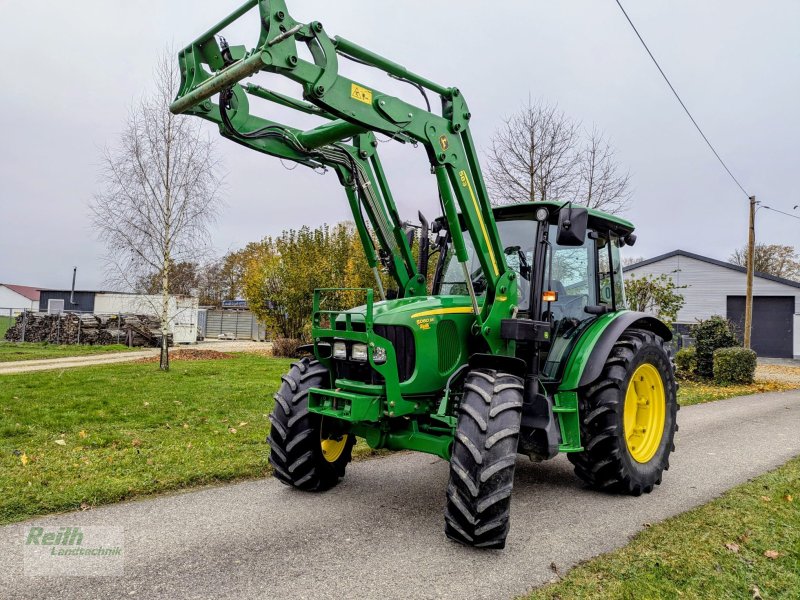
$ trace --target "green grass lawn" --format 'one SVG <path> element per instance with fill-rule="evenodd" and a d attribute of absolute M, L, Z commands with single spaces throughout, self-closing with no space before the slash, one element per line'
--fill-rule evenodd
<path fill-rule="evenodd" d="M 44 342 L 16 342 L 0 341 L 0 362 L 47 359 L 89 355 L 116 352 L 125 352 L 135 350 L 141 350 L 141 348 L 128 348 L 127 346 L 118 344 L 103 346 L 77 345 L 57 345 Z"/>
<path fill-rule="evenodd" d="M 170 372 L 160 372 L 155 364 L 125 364 L 0 376 L 0 523 L 6 523 L 37 515 L 118 501 L 130 497 L 192 485 L 268 475 L 266 435 L 273 394 L 291 361 L 240 354 L 231 359 L 204 361 L 173 361 Z"/>
<path fill-rule="evenodd" d="M 6 332 L 11 326 L 14 322 L 14 318 L 6 316 L 0 316 L 0 340 L 3 340 Z"/>
<path fill-rule="evenodd" d="M 558 583 L 539 589 L 529 596 L 528 600 L 705 598 L 718 599 L 800 598 L 800 457 L 780 468 L 727 492 L 719 499 L 642 531 L 625 547 L 577 566 Z"/>

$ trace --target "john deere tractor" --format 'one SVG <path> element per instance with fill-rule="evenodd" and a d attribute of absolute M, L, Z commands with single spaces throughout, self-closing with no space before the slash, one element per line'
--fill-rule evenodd
<path fill-rule="evenodd" d="M 270 459 L 276 479 L 299 490 L 324 491 L 342 479 L 357 437 L 373 448 L 420 451 L 438 456 L 450 463 L 450 479 L 446 490 L 445 533 L 456 542 L 483 548 L 503 548 L 507 537 L 515 466 L 520 454 L 539 462 L 565 452 L 579 477 L 595 489 L 634 495 L 651 492 L 663 479 L 676 432 L 676 384 L 668 344 L 672 333 L 662 322 L 646 314 L 626 310 L 619 249 L 635 242 L 632 223 L 615 216 L 566 202 L 535 202 L 492 208 L 470 130 L 472 115 L 459 88 L 442 86 L 344 38 L 330 36 L 320 22 L 300 23 L 290 16 L 284 0 L 250 0 L 178 53 L 182 82 L 171 112 L 198 116 L 217 124 L 221 135 L 253 150 L 313 168 L 333 170 L 343 186 L 367 261 L 375 276 L 375 288 L 346 291 L 361 296 L 356 307 L 332 307 L 329 297 L 342 295 L 342 290 L 318 289 L 313 297 L 312 341 L 282 380 L 271 416 Z M 443 216 L 411 227 L 401 220 L 377 152 L 376 134 L 426 149 Z M 417 88 L 422 99 L 415 104 L 339 73 L 342 60 L 357 62 Z M 321 123 L 312 128 L 293 127 L 252 113 L 253 100 L 317 117 Z M 261 36 L 253 49 L 229 44 L 218 34 L 251 11 Z M 298 84 L 303 99 L 265 88 L 255 81 L 277 75 Z M 433 110 L 428 96 L 439 96 L 442 110 Z M 417 260 L 410 248 L 417 238 Z"/>

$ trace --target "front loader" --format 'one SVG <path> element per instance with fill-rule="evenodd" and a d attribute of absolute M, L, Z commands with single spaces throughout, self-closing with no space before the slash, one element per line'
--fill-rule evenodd
<path fill-rule="evenodd" d="M 326 300 L 343 290 L 317 289 L 313 298 L 312 341 L 282 380 L 270 419 L 270 461 L 277 479 L 300 490 L 326 491 L 343 478 L 356 438 L 363 438 L 370 447 L 427 452 L 450 462 L 450 479 L 446 490 L 445 533 L 453 540 L 476 547 L 503 548 L 508 534 L 514 470 L 519 453 L 539 462 L 565 452 L 579 477 L 591 486 L 611 492 L 640 495 L 660 484 L 673 446 L 677 409 L 674 371 L 669 350 L 670 329 L 651 315 L 626 310 L 619 248 L 635 243 L 634 226 L 624 219 L 567 202 L 537 202 L 492 208 L 470 131 L 471 114 L 460 89 L 436 83 L 346 39 L 329 35 L 320 22 L 302 23 L 292 19 L 283 0 L 251 0 L 180 51 L 181 86 L 171 112 L 198 116 L 217 124 L 221 135 L 256 151 L 311 167 L 334 170 L 342 185 L 376 284 L 374 289 L 346 290 L 363 298 L 359 306 L 334 310 Z M 418 260 L 414 260 L 407 226 L 401 220 L 377 152 L 377 134 L 425 148 L 443 213 L 430 223 L 420 214 Z M 360 63 L 415 87 L 422 95 L 424 108 L 339 73 L 342 59 Z M 251 113 L 251 100 L 267 102 L 319 118 L 323 123 L 310 129 L 291 126 Z M 231 45 L 218 34 L 251 11 L 261 34 L 254 49 Z M 302 100 L 268 88 L 253 79 L 279 76 L 300 86 Z M 440 98 L 441 110 L 431 110 L 429 95 Z M 384 289 L 381 272 L 391 277 L 391 289 Z"/>

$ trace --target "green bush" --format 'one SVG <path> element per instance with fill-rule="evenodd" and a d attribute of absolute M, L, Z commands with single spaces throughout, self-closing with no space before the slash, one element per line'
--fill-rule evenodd
<path fill-rule="evenodd" d="M 715 315 L 692 326 L 692 334 L 696 341 L 696 350 L 697 362 L 696 371 L 701 377 L 710 378 L 714 377 L 713 354 L 716 349 L 741 346 L 735 334 L 732 323 L 720 316 Z"/>
<path fill-rule="evenodd" d="M 697 367 L 697 354 L 695 346 L 690 346 L 680 349 L 675 355 L 675 361 L 678 377 L 687 378 L 695 374 Z"/>
<path fill-rule="evenodd" d="M 715 383 L 722 385 L 733 384 L 748 384 L 753 383 L 756 366 L 756 353 L 752 350 L 740 347 L 731 347 L 716 349 L 713 354 L 713 374 Z"/>

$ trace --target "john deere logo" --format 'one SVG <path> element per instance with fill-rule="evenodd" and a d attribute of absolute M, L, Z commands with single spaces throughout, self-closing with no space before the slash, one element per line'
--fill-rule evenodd
<path fill-rule="evenodd" d="M 449 143 L 447 138 L 445 135 L 441 135 L 439 139 L 440 145 L 443 151 L 446 151 L 449 147 Z"/>

